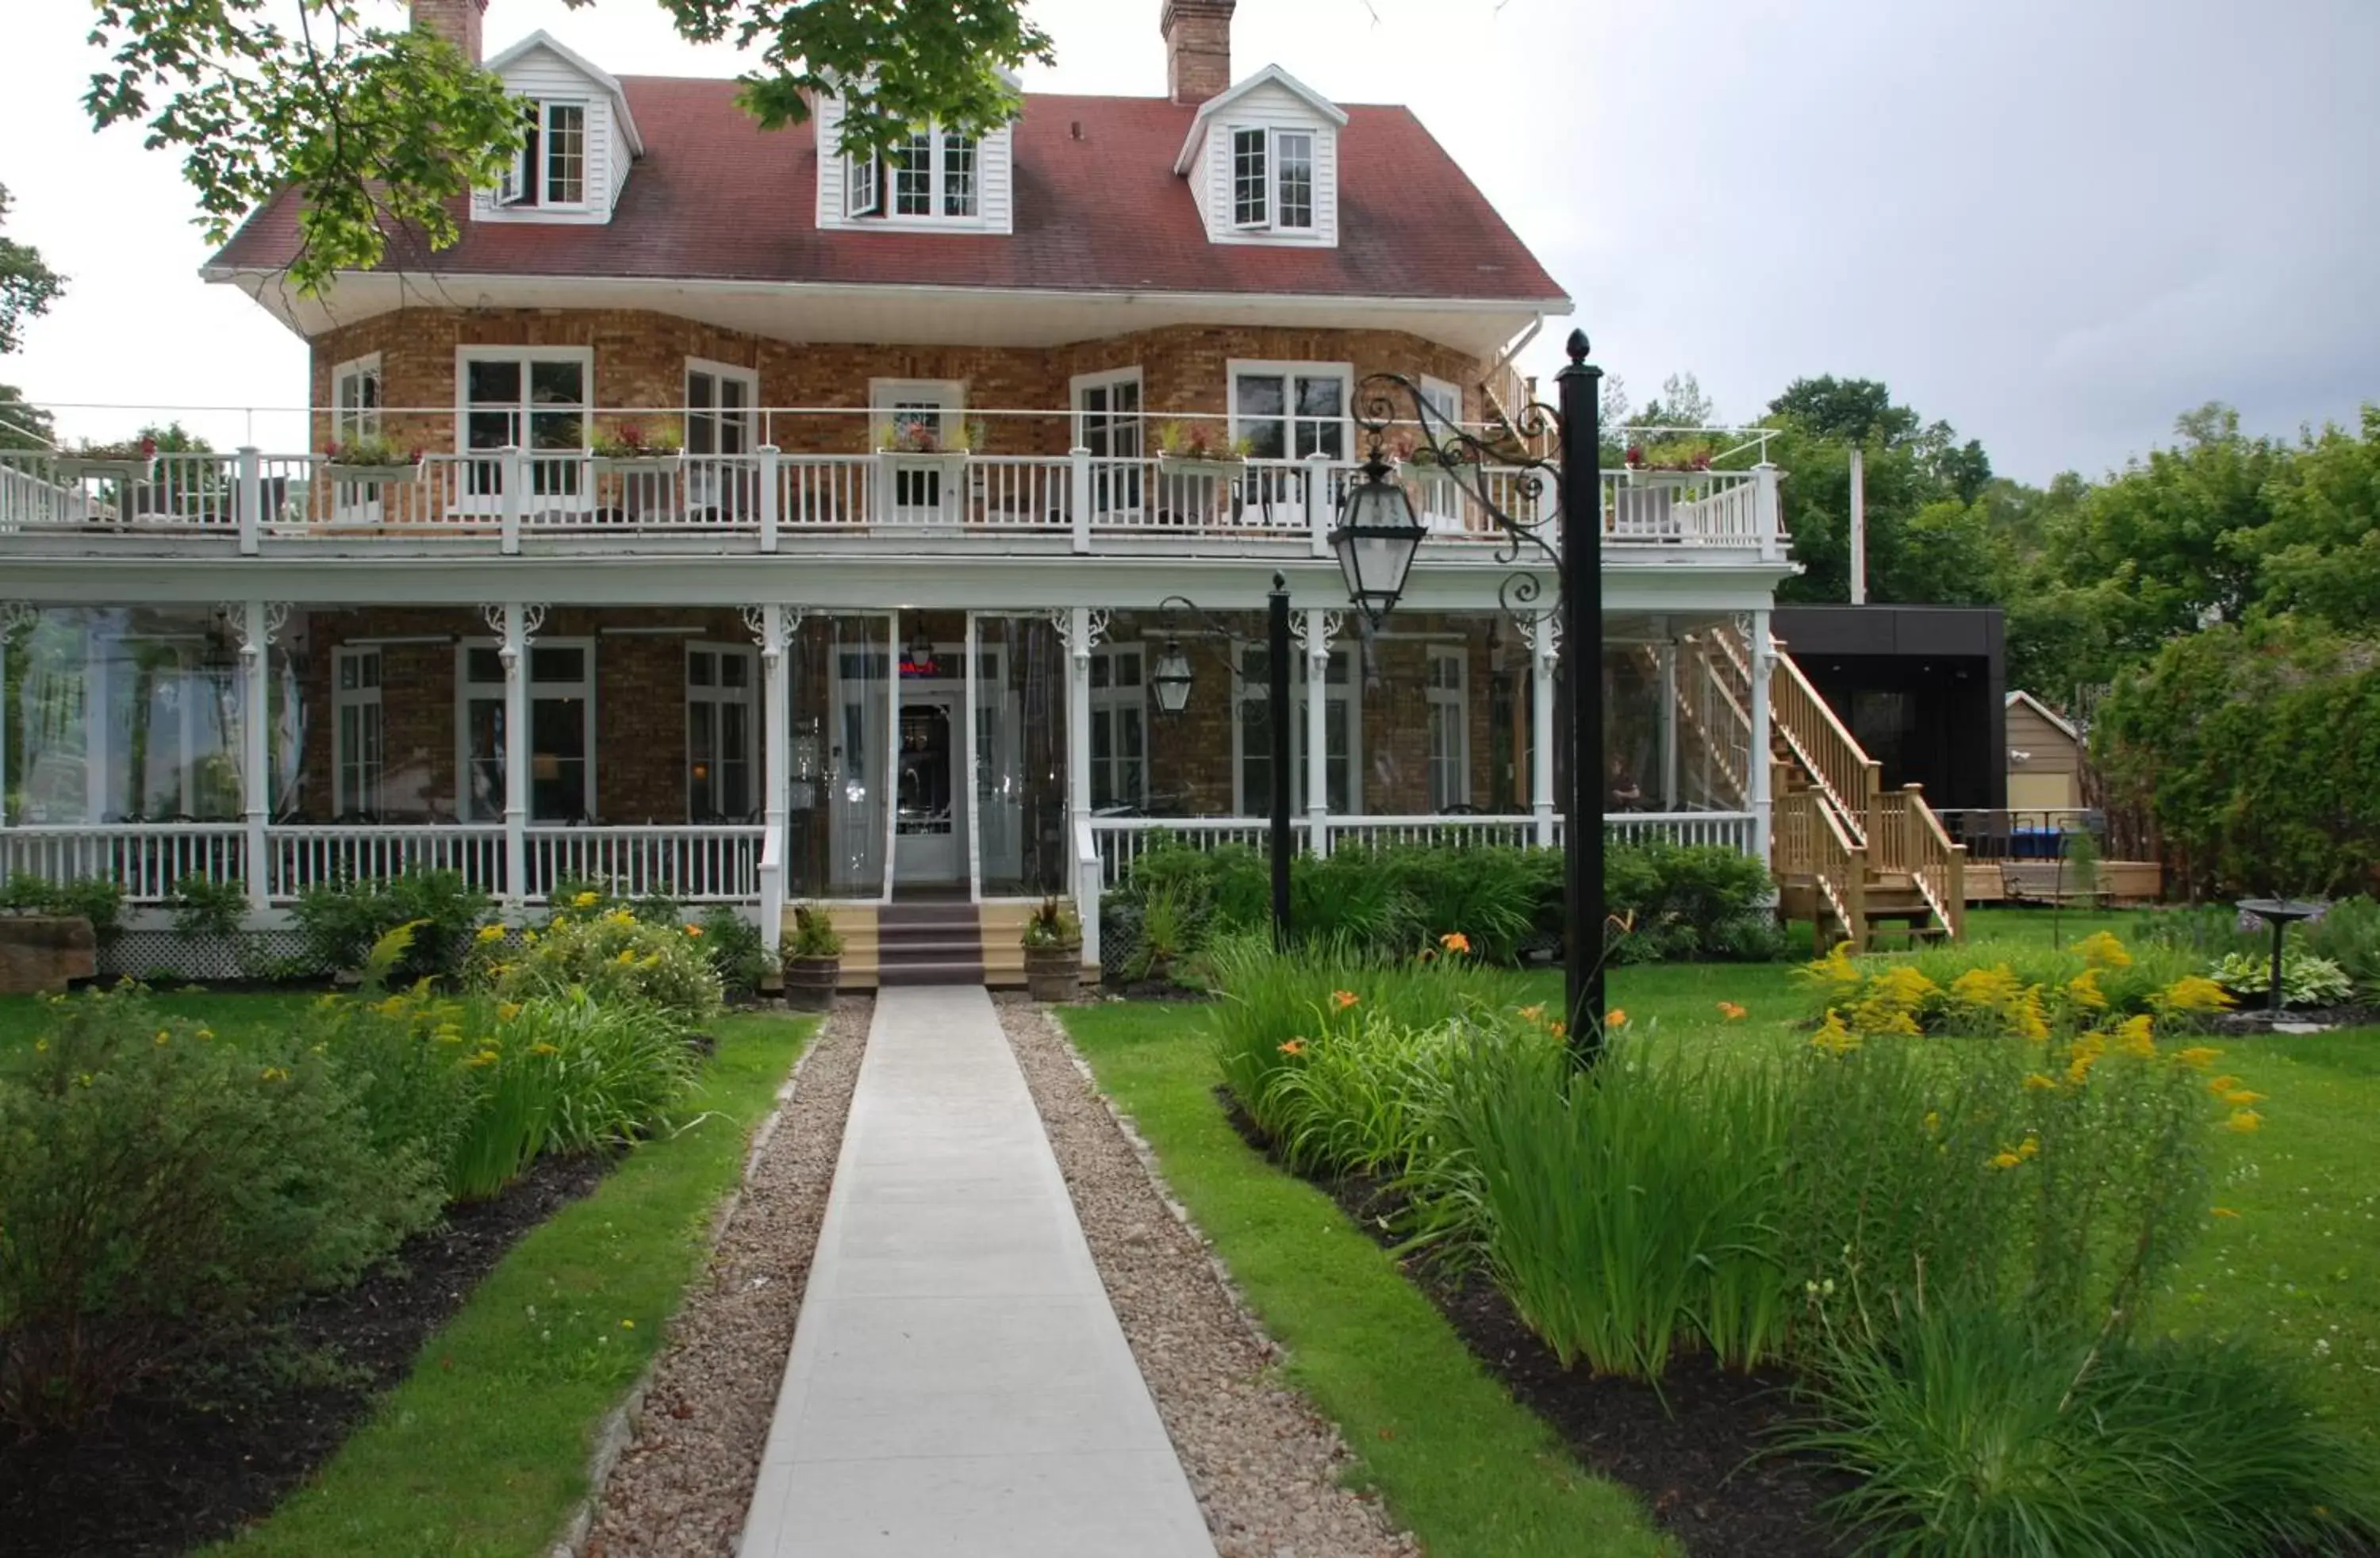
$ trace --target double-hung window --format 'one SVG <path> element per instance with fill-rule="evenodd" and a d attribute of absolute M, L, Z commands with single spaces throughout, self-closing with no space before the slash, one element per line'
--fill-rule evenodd
<path fill-rule="evenodd" d="M 741 822 L 751 819 L 759 807 L 754 758 L 755 693 L 754 651 L 747 648 L 693 644 L 687 651 L 686 690 L 688 820 L 692 822 Z"/>
<path fill-rule="evenodd" d="M 695 510 L 739 519 L 751 519 L 759 513 L 759 468 L 745 459 L 758 448 L 757 425 L 758 376 L 752 371 L 689 359 L 686 372 L 685 450 L 688 457 L 685 476 L 689 502 Z"/>
<path fill-rule="evenodd" d="M 1244 127 L 1232 132 L 1232 182 L 1233 226 L 1308 232 L 1315 227 L 1316 192 L 1316 137 L 1312 131 Z"/>
<path fill-rule="evenodd" d="M 382 380 L 380 356 L 375 354 L 339 364 L 334 370 L 331 444 L 347 451 L 382 437 Z M 343 520 L 373 521 L 381 516 L 382 490 L 378 484 L 338 482 L 334 493 L 334 517 Z"/>
<path fill-rule="evenodd" d="M 382 682 L 382 651 L 376 647 L 343 647 L 336 650 L 334 697 L 334 819 L 377 821 L 381 813 L 385 755 Z"/>
<path fill-rule="evenodd" d="M 528 651 L 530 772 L 528 785 L 528 814 L 532 822 L 587 822 L 595 816 L 593 743 L 594 645 L 591 639 L 538 639 Z M 505 681 L 501 657 L 493 645 L 466 645 L 460 649 L 459 726 L 465 783 L 462 799 L 466 821 L 487 823 L 504 819 L 506 796 Z"/>
<path fill-rule="evenodd" d="M 1239 665 L 1237 738 L 1238 811 L 1242 815 L 1261 815 L 1269 808 L 1271 756 L 1267 648 L 1245 644 L 1238 648 Z M 1342 646 L 1331 651 L 1324 683 L 1326 745 L 1326 802 L 1331 813 L 1354 814 L 1360 799 L 1356 765 L 1360 738 L 1358 707 L 1350 649 Z M 1292 704 L 1289 712 L 1293 773 L 1290 784 L 1293 809 L 1308 807 L 1305 700 L 1309 662 L 1304 654 L 1293 652 Z"/>
<path fill-rule="evenodd" d="M 499 189 L 499 203 L 512 206 L 579 208 L 587 204 L 588 149 L 587 105 L 582 102 L 523 100 L 523 140 Z"/>
<path fill-rule="evenodd" d="M 540 496 L 575 495 L 580 492 L 585 431 L 590 404 L 591 356 L 585 348 L 472 347 L 461 354 L 464 453 L 474 454 L 516 447 L 528 454 L 529 493 Z M 468 492 L 474 496 L 494 496 L 503 493 L 502 461 L 474 459 L 468 468 Z"/>
<path fill-rule="evenodd" d="M 1428 737 L 1427 799 L 1433 813 L 1470 802 L 1466 655 L 1461 648 L 1432 648 L 1428 651 L 1426 684 Z"/>
<path fill-rule="evenodd" d="M 1147 800 L 1147 758 L 1146 648 L 1137 644 L 1111 646 L 1095 651 L 1089 663 L 1091 801 L 1094 809 L 1142 806 Z"/>
<path fill-rule="evenodd" d="M 1076 444 L 1088 452 L 1092 460 L 1092 496 L 1094 511 L 1103 514 L 1140 508 L 1145 433 L 1143 423 L 1143 381 L 1139 368 L 1131 369 L 1077 378 L 1074 384 Z"/>
<path fill-rule="evenodd" d="M 980 213 L 981 144 L 977 139 L 929 124 L 896 142 L 883 158 L 872 151 L 845 152 L 845 215 L 855 217 L 888 214 L 902 218 L 977 218 Z M 889 175 L 889 212 L 884 183 Z"/>

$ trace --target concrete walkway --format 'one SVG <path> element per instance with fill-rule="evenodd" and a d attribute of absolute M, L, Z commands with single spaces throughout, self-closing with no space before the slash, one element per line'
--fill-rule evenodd
<path fill-rule="evenodd" d="M 741 1558 L 1213 1558 L 1215 1549 L 1102 1285 L 1035 1106 L 982 989 L 927 988 L 881 991 L 741 1550 Z"/>

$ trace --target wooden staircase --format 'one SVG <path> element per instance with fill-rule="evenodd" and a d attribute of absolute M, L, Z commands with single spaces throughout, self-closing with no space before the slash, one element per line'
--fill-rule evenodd
<path fill-rule="evenodd" d="M 1774 647 L 1770 686 L 1771 861 L 1785 918 L 1812 921 L 1819 946 L 1848 940 L 1856 950 L 1870 950 L 1886 935 L 1899 933 L 1911 942 L 1956 939 L 1963 933 L 1965 849 L 1953 842 L 1916 785 L 1886 790 L 1877 761 L 1867 755 L 1783 648 Z M 1741 778 L 1741 763 L 1728 761 L 1747 745 L 1751 700 L 1751 648 L 1742 633 L 1725 627 L 1688 635 L 1682 651 L 1678 693 L 1681 734 L 1711 745 L 1712 771 L 1724 774 L 1748 806 L 1749 785 Z"/>
<path fill-rule="evenodd" d="M 1026 902 L 907 901 L 896 899 L 889 904 L 831 902 L 824 906 L 844 943 L 839 987 L 849 992 L 902 986 L 960 985 L 1020 989 L 1025 983 L 1021 934 L 1034 906 Z M 793 909 L 787 907 L 784 933 L 793 933 Z"/>

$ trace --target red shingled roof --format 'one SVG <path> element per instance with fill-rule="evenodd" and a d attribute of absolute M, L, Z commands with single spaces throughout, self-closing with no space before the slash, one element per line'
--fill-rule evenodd
<path fill-rule="evenodd" d="M 765 133 L 735 104 L 731 80 L 628 77 L 621 83 L 645 144 L 609 225 L 467 224 L 458 245 L 387 268 L 480 275 L 688 278 L 1107 291 L 1117 290 L 1559 302 L 1565 295 L 1432 136 L 1402 107 L 1353 106 L 1340 140 L 1340 244 L 1335 250 L 1208 244 L 1185 182 L 1172 172 L 1196 111 L 1163 100 L 1029 94 L 1016 131 L 1013 235 L 820 230 L 815 222 L 819 154 L 814 125 Z M 250 218 L 215 259 L 221 267 L 279 268 L 296 252 L 296 197 L 285 191 Z"/>

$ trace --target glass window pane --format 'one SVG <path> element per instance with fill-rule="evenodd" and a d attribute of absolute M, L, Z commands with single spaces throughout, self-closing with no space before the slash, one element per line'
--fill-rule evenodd
<path fill-rule="evenodd" d="M 549 106 L 548 115 L 546 200 L 552 203 L 577 204 L 585 201 L 585 111 L 582 105 L 556 103 Z"/>
<path fill-rule="evenodd" d="M 720 656 L 720 686 L 731 688 L 742 688 L 749 686 L 751 661 L 747 654 L 735 653 Z"/>
<path fill-rule="evenodd" d="M 1281 227 L 1305 229 L 1314 225 L 1314 195 L 1313 137 L 1307 134 L 1285 133 L 1278 137 L 1279 170 L 1279 223 Z"/>
<path fill-rule="evenodd" d="M 533 361 L 529 366 L 529 400 L 538 405 L 583 405 L 585 396 L 584 387 L 585 365 L 577 360 Z"/>
<path fill-rule="evenodd" d="M 1245 129 L 1233 132 L 1233 172 L 1234 224 L 1247 225 L 1263 224 L 1268 218 L 1267 131 L 1261 129 Z"/>
<path fill-rule="evenodd" d="M 468 359 L 466 367 L 467 397 L 474 405 L 516 405 L 520 401 L 521 366 L 517 360 L 506 359 Z"/>
<path fill-rule="evenodd" d="M 470 682 L 501 684 L 504 679 L 499 652 L 493 648 L 475 647 L 467 651 L 467 676 Z"/>
<path fill-rule="evenodd" d="M 1297 383 L 1298 414 L 1303 417 L 1340 417 L 1343 408 L 1343 382 L 1336 376 L 1323 377 L 1300 377 Z"/>
<path fill-rule="evenodd" d="M 585 650 L 575 648 L 532 646 L 530 652 L 531 678 L 536 683 L 578 683 L 585 679 Z"/>
<path fill-rule="evenodd" d="M 972 140 L 953 133 L 943 137 L 944 215 L 971 216 L 977 213 L 977 179 L 978 144 Z"/>
<path fill-rule="evenodd" d="M 689 686 L 707 688 L 714 685 L 714 668 L 716 656 L 710 651 L 691 651 L 687 661 L 687 677 Z"/>

